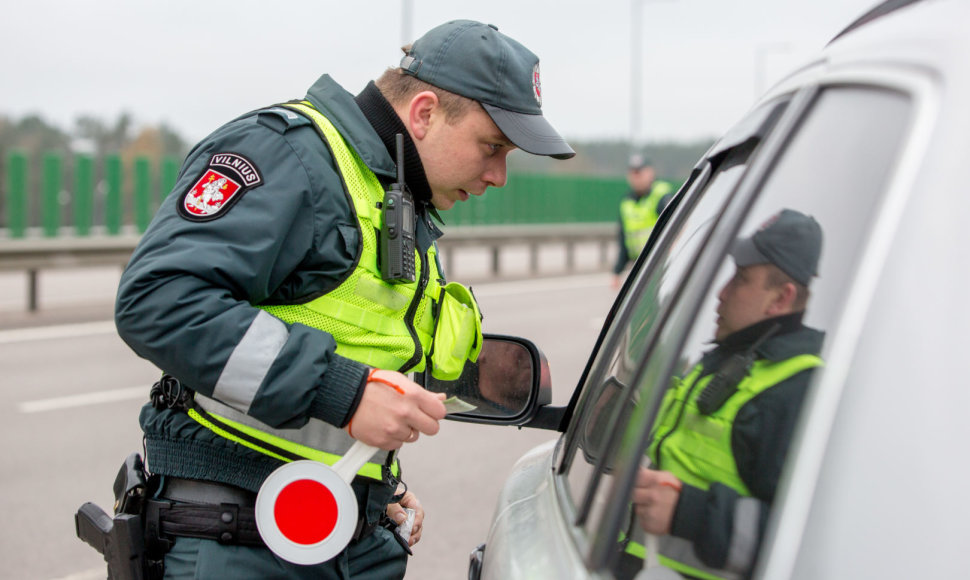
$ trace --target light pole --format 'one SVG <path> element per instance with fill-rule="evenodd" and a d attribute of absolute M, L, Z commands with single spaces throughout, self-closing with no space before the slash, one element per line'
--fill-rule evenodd
<path fill-rule="evenodd" d="M 642 65 L 642 0 L 631 0 L 631 69 L 630 80 L 631 84 L 630 93 L 630 141 L 631 153 L 637 151 L 640 129 L 640 116 L 642 81 L 641 73 Z"/>
<path fill-rule="evenodd" d="M 413 41 L 411 30 L 412 10 L 412 0 L 402 0 L 401 36 L 401 46 L 404 46 Z"/>
<path fill-rule="evenodd" d="M 641 132 L 641 125 L 643 54 L 643 5 L 647 0 L 631 0 L 631 67 L 630 80 L 631 84 L 630 91 L 630 144 L 632 152 L 636 152 L 640 144 Z M 673 0 L 649 0 L 654 3 Z"/>

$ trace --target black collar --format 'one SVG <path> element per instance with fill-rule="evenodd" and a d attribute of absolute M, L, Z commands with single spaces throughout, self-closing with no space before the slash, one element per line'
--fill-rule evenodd
<path fill-rule="evenodd" d="M 423 166 L 415 146 L 404 124 L 394 109 L 372 80 L 355 98 L 357 104 L 384 144 L 392 159 L 396 159 L 395 135 L 401 133 L 404 137 L 404 169 L 406 185 L 416 200 L 426 207 L 430 206 L 431 192 Z"/>
<path fill-rule="evenodd" d="M 722 340 L 717 342 L 719 348 L 731 351 L 743 349 L 755 343 L 759 338 L 765 334 L 775 325 L 779 325 L 778 329 L 774 331 L 771 335 L 782 335 L 797 331 L 802 328 L 802 321 L 805 311 L 799 311 L 761 321 L 739 330 L 729 335 Z"/>

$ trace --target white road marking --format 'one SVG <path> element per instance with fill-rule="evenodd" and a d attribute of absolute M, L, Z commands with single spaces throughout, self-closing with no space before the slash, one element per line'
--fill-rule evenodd
<path fill-rule="evenodd" d="M 489 282 L 473 285 L 476 296 L 503 296 L 550 291 L 605 287 L 609 284 L 609 277 L 601 273 L 596 274 L 568 276 L 503 282 Z M 117 333 L 113 320 L 83 323 L 5 330 L 0 330 L 0 344 L 8 344 L 82 337 Z"/>
<path fill-rule="evenodd" d="M 85 323 L 6 330 L 0 331 L 0 344 L 21 343 L 35 341 L 82 337 L 105 334 L 112 334 L 116 332 L 114 321 L 99 321 Z"/>
<path fill-rule="evenodd" d="M 36 413 L 113 402 L 124 401 L 143 398 L 147 401 L 149 389 L 145 384 L 140 386 L 127 388 L 102 391 L 45 399 L 23 402 L 18 404 L 18 411 L 22 413 Z"/>
<path fill-rule="evenodd" d="M 474 289 L 477 296 L 500 296 L 571 289 L 607 287 L 609 278 L 602 274 L 586 275 L 480 284 Z M 143 397 L 147 399 L 147 386 L 143 386 L 95 392 L 18 403 L 18 411 L 22 413 L 37 413 L 114 402 L 131 400 Z M 19 329 L 0 331 L 0 344 L 7 344 L 81 337 L 115 333 L 116 329 L 113 320 L 86 323 Z M 591 326 L 598 328 L 602 323 L 602 319 L 591 321 Z"/>

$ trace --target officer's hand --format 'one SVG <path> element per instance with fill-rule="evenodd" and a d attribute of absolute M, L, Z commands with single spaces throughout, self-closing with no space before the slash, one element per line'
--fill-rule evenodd
<path fill-rule="evenodd" d="M 632 497 L 633 504 L 641 527 L 648 533 L 659 535 L 669 534 L 674 513 L 679 497 L 682 484 L 672 473 L 641 468 L 638 473 Z"/>
<path fill-rule="evenodd" d="M 446 410 L 444 405 L 445 393 L 431 393 L 399 372 L 379 370 L 371 374 L 372 380 L 366 384 L 360 403 L 348 426 L 348 432 L 355 438 L 373 446 L 388 450 L 398 449 L 406 442 L 415 442 L 421 433 L 434 436 L 439 430 L 438 422 L 446 416 Z"/>
<path fill-rule="evenodd" d="M 411 530 L 411 534 L 408 541 L 409 546 L 414 546 L 420 539 L 423 528 L 423 521 L 425 513 L 421 504 L 413 492 L 409 491 L 404 494 L 400 503 L 387 505 L 387 514 L 395 523 L 399 525 L 405 521 L 407 517 L 406 508 L 410 508 L 415 510 L 415 515 Z"/>

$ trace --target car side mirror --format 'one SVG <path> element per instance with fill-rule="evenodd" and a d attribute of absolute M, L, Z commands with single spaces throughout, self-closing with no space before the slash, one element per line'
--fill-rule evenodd
<path fill-rule="evenodd" d="M 551 378 L 547 359 L 531 341 L 517 337 L 485 334 L 482 348 L 475 362 L 467 362 L 460 376 L 454 380 L 438 380 L 426 372 L 416 374 L 415 380 L 429 391 L 447 394 L 448 407 L 453 410 L 445 418 L 466 422 L 520 425 L 527 423 L 533 418 L 540 407 L 551 403 Z"/>

